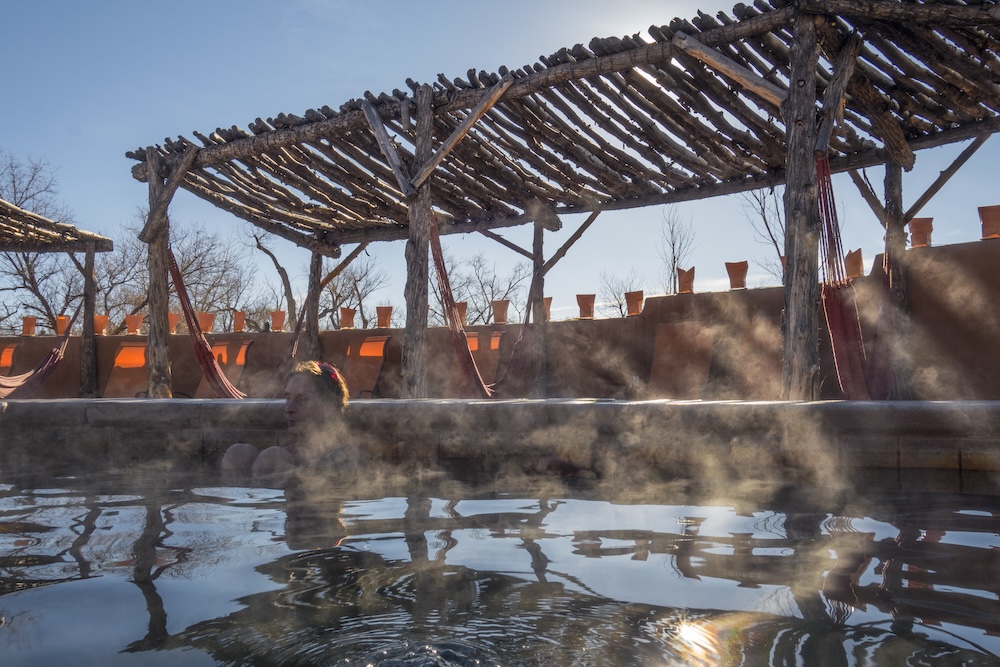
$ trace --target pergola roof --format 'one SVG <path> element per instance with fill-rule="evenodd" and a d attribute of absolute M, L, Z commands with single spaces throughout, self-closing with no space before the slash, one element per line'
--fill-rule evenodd
<path fill-rule="evenodd" d="M 884 163 L 887 154 L 909 169 L 914 151 L 1000 131 L 1000 8 L 991 1 L 800 0 L 794 4 L 776 0 L 736 6 L 731 14 L 705 15 L 650 28 L 646 37 L 605 38 L 559 50 L 529 67 L 491 72 L 469 70 L 463 78 L 437 78 L 433 105 L 435 145 L 445 142 L 468 117 L 497 100 L 433 170 L 432 205 L 444 233 L 476 231 L 525 223 L 542 215 L 630 208 L 711 197 L 784 182 L 785 128 L 780 107 L 788 89 L 793 18 L 797 10 L 816 15 L 821 50 L 816 97 L 819 110 L 840 62 L 855 62 L 839 114 L 838 122 L 828 148 L 833 172 Z M 180 187 L 267 230 L 322 252 L 336 252 L 338 244 L 407 238 L 409 185 L 430 174 L 413 174 L 415 139 L 413 93 L 398 90 L 351 101 L 341 106 L 254 120 L 247 131 L 234 126 L 195 136 L 201 145 Z M 194 143 L 181 136 L 153 149 L 162 156 L 164 178 Z M 383 124 L 403 165 L 395 167 L 376 136 Z M 137 164 L 132 175 L 146 181 L 145 165 Z M 145 150 L 126 154 L 144 163 Z M 407 80 L 411 92 L 420 84 Z"/>
<path fill-rule="evenodd" d="M 0 251 L 29 252 L 85 252 L 91 249 L 98 252 L 108 252 L 113 250 L 113 240 L 97 234 L 79 229 L 69 224 L 59 223 L 22 209 L 0 198 Z"/>

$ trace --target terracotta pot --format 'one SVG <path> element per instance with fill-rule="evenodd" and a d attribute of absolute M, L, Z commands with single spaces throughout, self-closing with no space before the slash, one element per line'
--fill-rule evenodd
<path fill-rule="evenodd" d="M 933 218 L 914 218 L 909 221 L 910 237 L 910 244 L 912 248 L 923 247 L 931 247 L 931 236 L 933 228 Z"/>
<path fill-rule="evenodd" d="M 982 239 L 987 239 L 1000 238 L 1000 205 L 978 207 L 979 213 L 982 224 Z"/>
<path fill-rule="evenodd" d="M 577 294 L 576 296 L 580 312 L 579 319 L 593 319 L 594 315 L 594 306 L 596 295 L 594 294 Z"/>
<path fill-rule="evenodd" d="M 391 328 L 391 323 L 393 308 L 392 306 L 376 306 L 377 322 L 377 328 Z"/>
<path fill-rule="evenodd" d="M 467 322 L 467 315 L 468 303 L 464 301 L 462 302 L 455 302 L 455 309 L 457 313 L 457 318 L 459 323 L 463 326 L 465 326 Z"/>
<path fill-rule="evenodd" d="M 168 313 L 168 334 L 176 333 L 177 326 L 178 326 L 182 318 L 181 314 L 173 313 Z"/>
<path fill-rule="evenodd" d="M 638 291 L 625 292 L 625 296 L 627 312 L 627 316 L 632 316 L 639 315 L 642 309 L 644 298 L 644 292 L 640 290 Z"/>
<path fill-rule="evenodd" d="M 60 315 L 56 317 L 56 334 L 61 336 L 65 333 L 70 321 L 70 316 Z"/>
<path fill-rule="evenodd" d="M 509 300 L 495 300 L 491 302 L 493 314 L 493 323 L 499 325 L 508 323 L 507 317 L 509 305 Z"/>
<path fill-rule="evenodd" d="M 233 311 L 233 332 L 242 332 L 246 331 L 246 313 L 243 311 Z"/>
<path fill-rule="evenodd" d="M 271 331 L 284 331 L 286 312 L 281 310 L 270 311 L 271 325 Z"/>
<path fill-rule="evenodd" d="M 845 266 L 847 277 L 850 278 L 858 277 L 864 275 L 864 266 L 861 248 L 848 252 L 845 257 Z"/>
<path fill-rule="evenodd" d="M 356 312 L 356 309 L 345 307 L 340 307 L 340 329 L 353 329 Z"/>
<path fill-rule="evenodd" d="M 546 321 L 550 321 L 551 317 L 551 309 L 552 297 L 543 297 L 544 316 Z"/>
<path fill-rule="evenodd" d="M 748 271 L 748 261 L 744 261 L 735 262 L 725 262 L 725 266 L 729 277 L 731 289 L 746 289 L 746 279 Z"/>
<path fill-rule="evenodd" d="M 109 322 L 109 316 L 105 315 L 94 315 L 94 329 L 95 335 L 106 335 Z"/>
<path fill-rule="evenodd" d="M 132 335 L 139 335 L 144 316 L 140 314 L 136 314 L 134 315 L 125 315 L 126 333 Z"/>
<path fill-rule="evenodd" d="M 198 312 L 198 323 L 202 333 L 211 333 L 214 325 L 215 313 L 210 313 Z"/>
<path fill-rule="evenodd" d="M 37 318 L 30 316 L 24 316 L 22 319 L 22 336 L 33 336 L 35 333 Z"/>
<path fill-rule="evenodd" d="M 695 267 L 691 267 L 690 269 L 686 270 L 679 268 L 677 269 L 678 281 L 678 294 L 686 294 L 693 293 L 693 288 L 695 271 Z"/>

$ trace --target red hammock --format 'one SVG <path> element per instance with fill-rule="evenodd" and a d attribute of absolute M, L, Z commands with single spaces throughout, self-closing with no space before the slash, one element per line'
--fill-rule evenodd
<path fill-rule="evenodd" d="M 218 397 L 240 399 L 245 398 L 246 394 L 235 387 L 226 377 L 214 355 L 211 348 L 200 327 L 197 314 L 192 305 L 172 250 L 168 249 L 169 269 L 174 285 L 187 325 L 196 357 L 206 378 Z"/>
<path fill-rule="evenodd" d="M 866 355 L 865 343 L 858 311 L 856 290 L 852 279 L 847 276 L 832 186 L 832 179 L 828 160 L 825 156 L 817 159 L 818 195 L 819 210 L 822 227 L 820 246 L 822 262 L 822 299 L 838 378 L 843 395 L 850 400 L 888 399 L 892 380 L 891 368 L 886 362 L 886 346 L 889 340 L 887 331 L 874 331 L 870 355 Z M 889 254 L 885 253 L 886 268 L 885 275 L 888 280 Z"/>
<path fill-rule="evenodd" d="M 430 246 L 441 294 L 444 316 L 449 329 L 450 335 L 456 356 L 464 374 L 472 388 L 485 398 L 491 397 L 494 393 L 483 381 L 470 349 L 467 337 L 458 316 L 454 298 L 447 273 L 440 241 L 439 231 L 436 224 L 432 224 L 430 231 Z"/>
<path fill-rule="evenodd" d="M 37 392 L 51 375 L 64 357 L 72 328 L 79 314 L 82 304 L 77 309 L 72 317 L 58 343 L 39 363 L 34 369 L 25 373 L 13 376 L 0 376 L 0 399 L 9 398 L 29 398 Z"/>

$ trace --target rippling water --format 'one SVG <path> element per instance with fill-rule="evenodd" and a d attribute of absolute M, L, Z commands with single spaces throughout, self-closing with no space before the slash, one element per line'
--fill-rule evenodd
<path fill-rule="evenodd" d="M 0 665 L 396 665 L 983 665 L 1000 663 L 1000 498 L 946 494 L 806 495 L 793 488 L 728 498 L 704 497 L 681 483 L 625 493 L 578 485 L 473 488 L 450 484 L 362 493 L 320 485 L 294 491 L 219 486 L 214 478 L 0 479 Z"/>

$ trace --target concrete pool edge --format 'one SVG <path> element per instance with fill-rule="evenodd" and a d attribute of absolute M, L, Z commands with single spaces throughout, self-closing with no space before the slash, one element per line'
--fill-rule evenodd
<path fill-rule="evenodd" d="M 382 399 L 354 401 L 346 419 L 353 437 L 389 462 L 448 463 L 488 473 L 511 465 L 535 472 L 556 458 L 571 468 L 599 473 L 651 470 L 672 474 L 714 466 L 728 468 L 731 475 L 780 469 L 858 471 L 864 470 L 949 471 L 960 475 L 977 474 L 990 486 L 1000 473 L 1000 401 L 913 402 L 782 402 L 568 399 L 465 400 L 447 399 L 398 400 Z M 215 463 L 229 444 L 242 441 L 261 446 L 281 443 L 286 436 L 281 400 L 251 399 L 245 400 L 51 399 L 0 402 L 0 465 L 5 471 L 42 467 L 72 470 L 76 466 L 124 467 L 142 465 L 174 467 Z"/>

